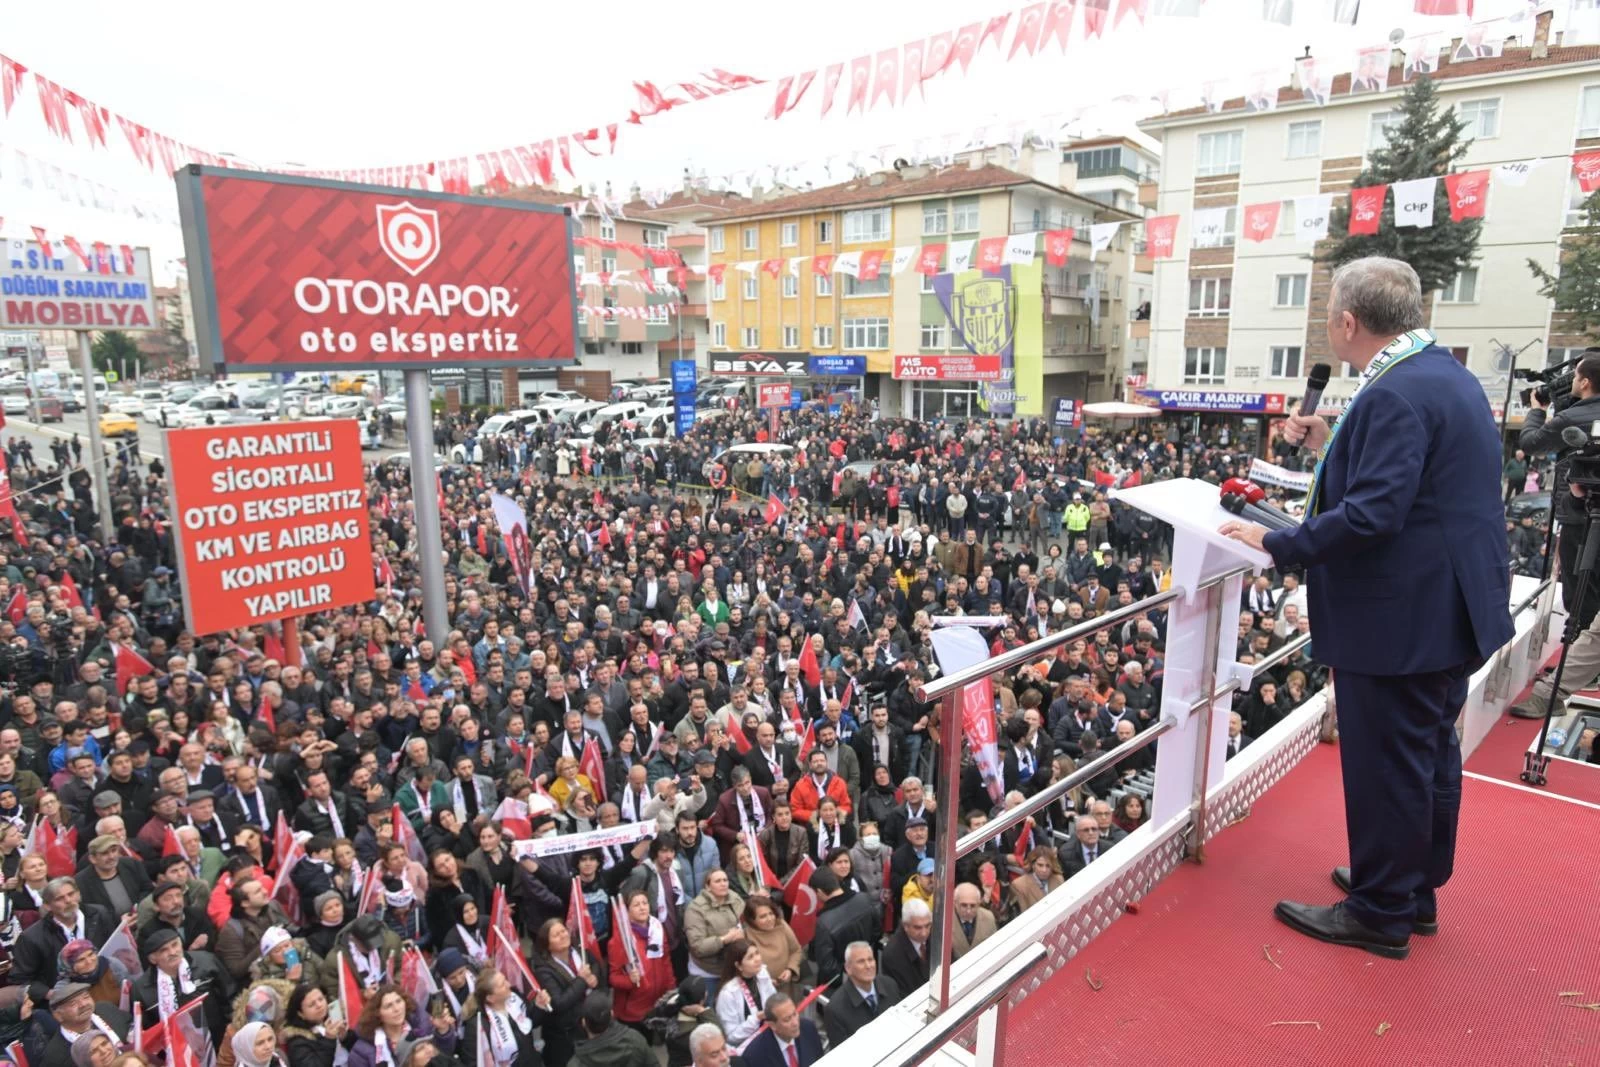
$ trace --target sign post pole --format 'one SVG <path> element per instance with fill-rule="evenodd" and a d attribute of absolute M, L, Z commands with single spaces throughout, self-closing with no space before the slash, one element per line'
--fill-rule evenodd
<path fill-rule="evenodd" d="M 422 583 L 424 619 L 427 637 L 439 649 L 449 633 L 445 597 L 441 519 L 436 488 L 437 480 L 433 459 L 431 394 L 428 370 L 406 369 L 404 374 L 411 480 L 419 549 L 419 569 Z"/>
<path fill-rule="evenodd" d="M 88 439 L 88 454 L 95 493 L 97 509 L 102 517 L 102 536 L 108 540 L 114 528 L 107 470 L 107 456 L 104 452 L 99 423 L 99 401 L 94 387 L 90 331 L 79 329 L 76 333 L 78 348 L 78 370 L 83 382 Z"/>
<path fill-rule="evenodd" d="M 301 662 L 301 657 L 299 653 L 298 617 L 294 616 L 284 617 L 281 623 L 285 657 L 284 666 L 299 666 Z"/>
<path fill-rule="evenodd" d="M 31 421 L 37 425 L 41 424 L 39 408 L 39 389 L 35 375 L 32 343 L 28 343 L 24 348 L 25 378 L 29 403 Z"/>

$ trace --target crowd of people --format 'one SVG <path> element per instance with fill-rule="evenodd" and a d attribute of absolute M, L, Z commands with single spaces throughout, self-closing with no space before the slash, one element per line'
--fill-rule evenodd
<path fill-rule="evenodd" d="M 1250 458 L 1207 440 L 1142 429 L 1068 437 L 1042 421 L 919 423 L 848 407 L 787 415 L 775 441 L 763 416 L 735 410 L 669 442 L 635 447 L 626 428 L 596 444 L 541 425 L 521 439 L 480 439 L 472 416 L 442 416 L 436 434 L 484 459 L 441 471 L 449 633 L 425 632 L 408 470 L 373 463 L 367 485 L 380 571 L 377 600 L 302 619 L 295 649 L 276 623 L 224 635 L 184 630 L 163 477 L 125 453 L 112 472 L 113 515 L 98 516 L 82 469 L 11 465 L 22 522 L 0 558 L 0 871 L 8 986 L 0 992 L 0 1048 L 16 1043 L 34 1066 L 183 1063 L 168 1033 L 209 1040 L 222 1067 L 486 1065 L 714 1065 L 804 1067 L 926 982 L 936 895 L 933 840 L 943 819 L 973 829 L 1158 720 L 1167 619 L 1151 610 L 996 680 L 1002 780 L 993 792 L 970 761 L 957 797 L 933 789 L 939 710 L 915 694 L 939 670 L 929 635 L 937 615 L 998 616 L 983 633 L 994 651 L 1015 647 L 1168 588 L 1169 529 L 1106 498 L 1105 486 L 1133 479 L 1243 476 Z M 1149 816 L 1149 747 L 960 862 L 952 905 L 957 959 L 1141 826 Z M 1241 693 L 1228 730 L 1232 755 L 1324 684 L 1306 648 Z M 1286 574 L 1247 589 L 1237 651 L 1248 662 L 1308 629 L 1304 588 Z M 533 546 L 526 589 L 495 525 L 489 494 L 510 496 L 525 515 Z"/>

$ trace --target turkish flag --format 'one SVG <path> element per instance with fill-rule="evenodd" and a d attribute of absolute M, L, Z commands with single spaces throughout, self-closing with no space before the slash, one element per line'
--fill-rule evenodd
<path fill-rule="evenodd" d="M 26 614 L 29 603 L 29 599 L 25 587 L 19 584 L 7 608 L 7 615 L 14 625 L 20 625 L 26 618 Z"/>
<path fill-rule="evenodd" d="M 1350 196 L 1350 212 L 1348 232 L 1353 235 L 1372 235 L 1379 231 L 1383 206 L 1388 192 L 1387 183 L 1368 187 L 1352 188 Z"/>
<path fill-rule="evenodd" d="M 569 901 L 567 923 L 574 942 L 592 958 L 598 959 L 600 950 L 592 918 L 588 910 L 580 879 L 573 875 Z"/>
<path fill-rule="evenodd" d="M 880 51 L 877 55 L 874 66 L 875 74 L 869 109 L 877 106 L 880 97 L 887 95 L 888 102 L 891 107 L 895 104 L 895 96 L 899 78 L 899 50 L 890 48 Z"/>
<path fill-rule="evenodd" d="M 588 776 L 594 788 L 597 802 L 602 803 L 606 802 L 606 793 L 604 767 L 599 742 L 591 737 L 585 744 L 580 759 L 580 771 Z"/>
<path fill-rule="evenodd" d="M 1173 256 L 1178 219 L 1177 215 L 1148 217 L 1145 221 L 1145 229 L 1148 251 L 1155 258 L 1169 258 Z"/>
<path fill-rule="evenodd" d="M 836 63 L 828 66 L 824 77 L 823 98 L 821 113 L 822 117 L 826 117 L 830 112 L 843 68 L 843 63 Z"/>
<path fill-rule="evenodd" d="M 1244 209 L 1244 239 L 1260 243 L 1270 239 L 1276 232 L 1281 212 L 1281 201 L 1273 201 L 1258 204 L 1246 205 Z"/>
<path fill-rule="evenodd" d="M 1086 37 L 1098 37 L 1103 34 L 1109 15 L 1109 8 L 1110 0 L 1081 0 L 1084 6 L 1084 20 Z"/>
<path fill-rule="evenodd" d="M 918 273 L 930 276 L 938 274 L 940 270 L 940 264 L 947 246 L 942 242 L 923 245 L 915 269 Z"/>
<path fill-rule="evenodd" d="M 1473 0 L 1415 0 L 1414 9 L 1417 14 L 1428 16 L 1457 16 L 1464 15 L 1469 18 L 1473 15 Z"/>
<path fill-rule="evenodd" d="M 816 72 L 810 71 L 800 75 L 783 78 L 779 83 L 772 111 L 767 116 L 772 119 L 776 119 L 795 108 L 814 80 Z"/>
<path fill-rule="evenodd" d="M 181 856 L 186 855 L 172 825 L 168 824 L 164 830 L 162 857 Z"/>
<path fill-rule="evenodd" d="M 866 109 L 868 90 L 874 68 L 872 56 L 861 56 L 852 61 L 850 94 L 847 100 L 847 115 L 858 109 Z"/>
<path fill-rule="evenodd" d="M 1067 51 L 1073 15 L 1075 11 L 1074 0 L 1054 0 L 1050 5 L 1044 20 L 1040 36 L 1041 45 L 1047 44 L 1052 38 L 1056 39 L 1062 52 Z"/>
<path fill-rule="evenodd" d="M 812 641 L 809 637 L 804 640 L 802 649 L 798 658 L 800 671 L 807 684 L 814 687 L 820 685 L 820 669 L 816 652 Z"/>
<path fill-rule="evenodd" d="M 903 103 L 909 101 L 913 88 L 925 98 L 922 88 L 923 77 L 922 73 L 925 51 L 925 46 L 923 40 L 909 42 L 902 46 L 903 56 L 901 62 L 902 81 L 900 98 Z"/>
<path fill-rule="evenodd" d="M 924 81 L 941 72 L 947 67 L 953 58 L 955 35 L 953 31 L 946 31 L 928 38 L 923 50 L 920 78 Z"/>
<path fill-rule="evenodd" d="M 343 1007 L 346 1019 L 359 1018 L 364 1001 L 362 987 L 348 963 L 349 953 L 340 950 L 337 954 L 337 983 L 339 999 Z"/>
<path fill-rule="evenodd" d="M 1035 3 L 1022 10 L 1018 26 L 1013 36 L 1011 47 L 1007 57 L 1008 61 L 1014 59 L 1020 50 L 1026 50 L 1030 56 L 1034 54 L 1037 46 L 1046 8 L 1045 3 Z"/>
<path fill-rule="evenodd" d="M 730 716 L 727 722 L 727 733 L 741 755 L 747 754 L 751 748 L 751 743 L 743 730 L 742 723 L 735 717 Z"/>
<path fill-rule="evenodd" d="M 816 869 L 815 864 L 810 856 L 806 856 L 790 873 L 783 883 L 783 898 L 791 909 L 789 924 L 800 944 L 808 946 L 814 935 L 819 904 L 816 893 L 809 885 L 809 878 Z"/>
<path fill-rule="evenodd" d="M 992 38 L 995 42 L 997 50 L 1003 48 L 1003 37 L 1012 14 L 1008 13 L 990 18 L 984 27 L 977 46 L 980 50 Z"/>
<path fill-rule="evenodd" d="M 1450 174 L 1444 178 L 1450 202 L 1451 220 L 1457 222 L 1472 218 L 1481 218 L 1485 215 L 1490 172 L 1486 169 Z"/>
<path fill-rule="evenodd" d="M 967 72 L 978 48 L 983 30 L 982 24 L 975 22 L 962 27 L 956 34 L 952 47 L 950 62 L 959 62 L 963 73 Z"/>
<path fill-rule="evenodd" d="M 69 572 L 63 572 L 60 584 L 70 606 L 81 608 L 84 604 L 79 588 Z"/>
<path fill-rule="evenodd" d="M 1072 228 L 1045 231 L 1044 239 L 1046 260 L 1049 265 L 1058 267 L 1063 266 L 1067 263 L 1071 245 L 1075 232 Z"/>
<path fill-rule="evenodd" d="M 805 730 L 799 742 L 797 753 L 797 760 L 803 767 L 810 752 L 815 746 L 815 720 L 806 723 Z"/>
<path fill-rule="evenodd" d="M 997 273 L 1002 267 L 1006 238 L 1002 237 L 979 239 L 978 246 L 977 266 L 980 270 L 991 273 Z"/>
<path fill-rule="evenodd" d="M 861 281 L 870 281 L 875 280 L 879 277 L 887 251 L 882 249 L 862 251 L 860 258 L 857 277 Z"/>
<path fill-rule="evenodd" d="M 1573 154 L 1573 173 L 1577 178 L 1582 191 L 1588 193 L 1600 188 L 1600 152 L 1585 152 Z"/>
<path fill-rule="evenodd" d="M 1137 16 L 1142 25 L 1146 20 L 1148 0 L 1119 0 L 1114 22 L 1114 26 L 1119 26 L 1126 15 L 1131 13 Z"/>
<path fill-rule="evenodd" d="M 47 239 L 47 232 L 44 227 L 35 226 L 31 226 L 32 231 L 40 248 L 41 253 L 45 260 L 49 260 L 53 259 L 52 248 L 50 243 Z"/>
<path fill-rule="evenodd" d="M 128 685 L 134 678 L 154 673 L 154 667 L 142 655 L 123 645 L 117 645 L 114 654 L 114 668 L 119 693 L 125 693 Z"/>
<path fill-rule="evenodd" d="M 786 507 L 776 494 L 770 494 L 763 515 L 764 521 L 769 525 L 775 524 L 786 512 Z"/>

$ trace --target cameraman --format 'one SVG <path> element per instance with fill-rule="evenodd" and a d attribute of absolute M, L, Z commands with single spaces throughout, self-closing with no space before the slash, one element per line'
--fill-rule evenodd
<path fill-rule="evenodd" d="M 1600 350 L 1590 348 L 1580 359 L 1573 373 L 1572 402 L 1547 419 L 1545 408 L 1548 398 L 1534 394 L 1518 441 L 1519 447 L 1529 454 L 1571 451 L 1562 443 L 1562 431 L 1569 426 L 1581 429 L 1587 437 L 1594 422 L 1600 418 Z M 1584 501 L 1569 492 L 1567 485 L 1567 462 L 1557 462 L 1552 490 L 1556 519 L 1560 524 L 1558 550 L 1563 599 L 1568 611 L 1578 611 L 1580 628 L 1587 628 L 1600 605 L 1600 597 L 1590 596 L 1583 605 L 1576 605 L 1577 593 L 1575 574 L 1579 545 L 1586 523 Z"/>

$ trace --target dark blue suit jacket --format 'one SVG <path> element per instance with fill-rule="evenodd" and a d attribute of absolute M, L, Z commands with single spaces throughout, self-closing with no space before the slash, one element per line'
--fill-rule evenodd
<path fill-rule="evenodd" d="M 744 1067 L 789 1067 L 781 1051 L 776 1035 L 768 1028 L 755 1037 L 739 1058 Z M 800 1067 L 809 1067 L 823 1057 L 823 1049 L 820 1034 L 815 1024 L 802 1017 L 800 1033 L 796 1041 L 797 1050 Z"/>
<path fill-rule="evenodd" d="M 1368 384 L 1350 408 L 1325 461 L 1318 513 L 1292 530 L 1268 532 L 1263 545 L 1280 567 L 1306 567 L 1311 624 L 1319 663 L 1372 675 L 1406 675 L 1442 670 L 1487 657 L 1513 636 L 1509 607 L 1509 560 L 1500 482 L 1502 448 L 1483 387 L 1445 348 L 1433 344 Z"/>

